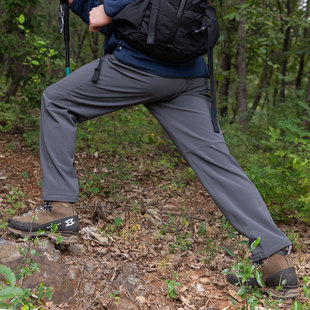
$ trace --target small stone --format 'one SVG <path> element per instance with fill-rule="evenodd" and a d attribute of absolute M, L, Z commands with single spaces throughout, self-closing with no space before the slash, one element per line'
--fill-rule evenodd
<path fill-rule="evenodd" d="M 145 297 L 141 296 L 137 296 L 136 299 L 140 304 L 144 304 L 146 301 Z"/>
<path fill-rule="evenodd" d="M 22 255 L 20 254 L 16 245 L 16 244 L 7 241 L 2 239 L 0 243 L 0 263 L 3 264 L 10 263 L 22 259 Z"/>
<path fill-rule="evenodd" d="M 196 288 L 198 292 L 204 292 L 205 289 L 204 288 L 200 283 L 197 283 Z"/>
<path fill-rule="evenodd" d="M 199 279 L 200 283 L 205 284 L 206 284 L 210 283 L 210 279 L 208 278 L 203 278 Z"/>

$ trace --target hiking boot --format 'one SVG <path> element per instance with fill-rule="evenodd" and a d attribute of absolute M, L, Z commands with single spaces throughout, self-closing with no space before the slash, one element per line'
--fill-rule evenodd
<path fill-rule="evenodd" d="M 266 293 L 271 293 L 272 297 L 285 299 L 289 298 L 293 298 L 298 296 L 298 281 L 295 269 L 293 265 L 292 260 L 289 254 L 291 248 L 289 248 L 286 255 L 278 254 L 274 254 L 262 261 L 255 263 L 261 272 L 264 284 L 264 287 L 261 289 Z M 241 278 L 239 278 L 233 274 L 227 274 L 227 281 L 233 284 L 240 285 L 241 283 Z M 255 278 L 248 278 L 245 285 L 250 286 L 254 288 L 255 286 L 259 288 L 261 287 Z"/>
<path fill-rule="evenodd" d="M 40 229 L 45 232 L 41 234 L 47 236 L 52 239 L 56 240 L 55 234 L 51 233 L 52 227 L 51 223 L 58 226 L 56 233 L 61 235 L 63 243 L 74 243 L 78 241 L 79 224 L 79 220 L 76 212 L 76 208 L 71 203 L 61 202 L 44 202 L 43 206 L 39 206 L 33 210 L 20 216 L 16 216 L 8 221 L 8 230 L 16 235 L 23 236 L 31 236 L 35 237 Z"/>

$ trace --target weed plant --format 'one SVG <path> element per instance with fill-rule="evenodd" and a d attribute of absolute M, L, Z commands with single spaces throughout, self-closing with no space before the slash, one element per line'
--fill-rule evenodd
<path fill-rule="evenodd" d="M 29 241 L 28 246 L 24 249 L 20 247 L 19 251 L 23 258 L 23 264 L 17 267 L 17 277 L 12 269 L 4 265 L 0 265 L 0 274 L 3 278 L 0 278 L 0 305 L 1 309 L 19 309 L 24 310 L 41 309 L 45 304 L 44 297 L 51 299 L 52 295 L 52 290 L 45 286 L 43 282 L 39 284 L 36 288 L 24 288 L 23 285 L 25 277 L 30 277 L 37 271 L 39 271 L 39 266 L 34 260 L 34 256 L 39 255 L 33 248 L 30 240 L 26 237 L 23 241 Z M 39 241 L 39 238 L 43 231 L 39 231 L 33 241 L 36 245 Z M 58 228 L 54 228 L 55 233 Z"/>
<path fill-rule="evenodd" d="M 232 266 L 231 270 L 224 269 L 223 272 L 225 274 L 232 274 L 236 276 L 238 280 L 237 286 L 238 286 L 237 296 L 240 296 L 243 302 L 243 307 L 239 309 L 245 309 L 254 310 L 259 308 L 262 302 L 268 307 L 267 309 L 279 310 L 282 309 L 278 306 L 282 303 L 282 300 L 272 299 L 272 297 L 266 298 L 258 287 L 252 287 L 249 283 L 249 279 L 255 279 L 261 288 L 265 287 L 264 286 L 262 275 L 259 269 L 256 265 L 252 263 L 250 256 L 254 249 L 256 248 L 260 241 L 260 238 L 257 238 L 250 246 L 249 253 L 250 255 L 244 259 L 240 259 L 237 263 Z M 279 289 L 281 289 L 281 285 L 285 283 L 279 283 Z M 232 301 L 235 303 L 235 300 Z"/>
<path fill-rule="evenodd" d="M 256 186 L 270 210 L 274 219 L 287 221 L 291 218 L 295 218 L 310 224 L 310 195 L 309 191 L 310 185 L 310 145 L 309 141 L 310 137 L 310 133 L 305 129 L 301 118 L 294 117 L 294 113 L 288 117 L 288 115 L 277 111 L 273 111 L 274 120 L 269 122 L 263 122 L 261 118 L 259 123 L 254 119 L 248 132 L 243 132 L 236 126 L 231 126 L 224 123 L 224 134 L 231 152 Z"/>

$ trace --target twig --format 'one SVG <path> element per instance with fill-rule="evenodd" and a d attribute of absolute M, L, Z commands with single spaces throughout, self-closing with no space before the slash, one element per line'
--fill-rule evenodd
<path fill-rule="evenodd" d="M 85 266 L 85 262 L 84 262 L 80 270 L 80 275 L 75 291 L 73 296 L 70 296 L 69 300 L 73 299 L 75 298 L 79 287 L 82 279 L 82 277 L 84 270 Z"/>
<path fill-rule="evenodd" d="M 80 210 L 91 208 L 96 208 L 101 207 L 99 208 L 104 208 L 104 210 L 96 210 L 96 212 L 102 212 L 109 213 L 113 213 L 116 209 L 119 204 L 118 202 L 117 205 L 112 208 L 114 209 L 110 210 L 107 210 L 106 207 L 108 206 L 100 205 L 92 205 L 78 206 L 77 209 Z M 131 208 L 126 206 L 127 207 L 122 207 L 117 209 L 117 211 L 124 210 L 128 210 Z"/>
<path fill-rule="evenodd" d="M 87 170 L 85 168 L 82 160 L 78 154 L 74 155 L 79 159 L 81 165 L 83 170 L 84 170 L 85 173 L 87 173 Z"/>
<path fill-rule="evenodd" d="M 124 292 L 127 298 L 132 302 L 140 309 L 141 309 L 141 307 L 134 299 L 130 293 L 126 288 L 124 288 Z"/>
<path fill-rule="evenodd" d="M 208 302 L 206 302 L 204 307 L 206 308 L 209 303 L 210 299 L 209 297 L 207 301 Z"/>

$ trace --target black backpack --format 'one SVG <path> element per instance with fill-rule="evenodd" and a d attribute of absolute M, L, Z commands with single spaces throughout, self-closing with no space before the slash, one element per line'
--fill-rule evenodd
<path fill-rule="evenodd" d="M 116 15 L 113 18 L 113 23 L 117 36 L 126 40 L 131 46 L 153 58 L 171 63 L 184 63 L 205 54 L 212 50 L 219 36 L 219 29 L 215 11 L 212 7 L 209 6 L 207 0 L 135 0 L 129 4 Z"/>

